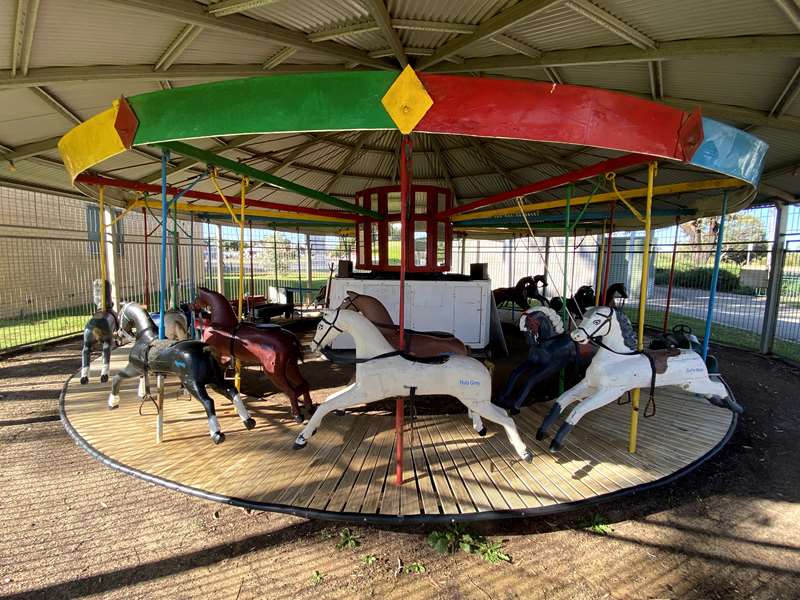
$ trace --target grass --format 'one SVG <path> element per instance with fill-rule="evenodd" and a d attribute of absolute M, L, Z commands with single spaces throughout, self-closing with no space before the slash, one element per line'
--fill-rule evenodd
<path fill-rule="evenodd" d="M 90 314 L 64 315 L 62 311 L 52 311 L 40 315 L 0 320 L 0 350 L 31 344 L 49 339 L 80 333 Z"/>
<path fill-rule="evenodd" d="M 308 280 L 304 276 L 302 280 L 298 279 L 296 275 L 287 274 L 284 276 L 279 273 L 278 283 L 277 287 L 282 288 L 286 287 L 293 288 L 308 288 Z M 274 275 L 265 275 L 254 275 L 253 279 L 255 292 L 256 295 L 262 294 L 266 295 L 267 288 L 271 286 L 275 287 L 275 280 Z M 238 298 L 239 282 L 238 275 L 225 275 L 224 279 L 225 295 L 229 298 Z M 326 285 L 328 278 L 325 276 L 314 275 L 312 278 L 312 287 L 314 291 L 313 295 L 316 295 L 316 290 Z M 244 280 L 244 286 L 245 294 L 249 294 L 250 288 L 250 279 L 249 275 L 245 275 Z"/>

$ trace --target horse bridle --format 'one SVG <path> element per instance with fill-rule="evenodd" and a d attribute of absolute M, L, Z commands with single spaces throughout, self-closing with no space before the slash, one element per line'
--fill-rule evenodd
<path fill-rule="evenodd" d="M 328 325 L 328 328 L 318 342 L 315 340 L 317 347 L 314 349 L 315 351 L 322 347 L 322 343 L 333 328 L 340 333 L 344 333 L 344 331 L 336 325 L 342 309 L 341 306 L 336 309 L 334 320 L 329 322 L 323 314 L 320 322 Z"/>
<path fill-rule="evenodd" d="M 607 348 L 598 339 L 604 336 L 596 334 L 606 325 L 609 325 L 609 330 L 606 334 L 611 332 L 611 321 L 614 315 L 613 309 L 610 309 L 610 315 L 605 315 L 603 321 L 591 334 L 582 326 L 578 326 L 577 330 L 583 331 L 589 342 L 596 344 L 604 348 Z M 616 351 L 610 350 L 614 353 Z"/>

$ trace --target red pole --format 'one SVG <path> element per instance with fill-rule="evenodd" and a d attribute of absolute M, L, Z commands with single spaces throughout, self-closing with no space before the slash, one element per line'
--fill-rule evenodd
<path fill-rule="evenodd" d="M 612 236 L 614 228 L 614 224 L 616 201 L 614 201 L 611 207 L 609 228 L 607 240 L 606 255 L 605 259 L 604 272 L 602 280 L 602 304 L 605 305 L 607 292 L 611 258 Z"/>
<path fill-rule="evenodd" d="M 404 323 L 405 277 L 409 252 L 409 241 L 414 241 L 407 228 L 408 216 L 410 180 L 413 169 L 411 152 L 412 146 L 410 138 L 405 134 L 401 141 L 400 166 L 401 220 L 401 252 L 399 302 L 399 340 L 401 348 L 404 347 Z M 403 482 L 404 409 L 404 397 L 400 396 L 396 401 L 395 427 L 396 431 L 395 453 L 396 457 L 396 484 L 400 486 Z"/>
<path fill-rule="evenodd" d="M 150 300 L 149 275 L 148 243 L 147 209 L 143 207 L 142 210 L 143 217 L 144 243 L 144 304 L 149 310 Z"/>
<path fill-rule="evenodd" d="M 678 231 L 678 224 L 676 222 L 670 270 L 664 318 L 663 325 L 663 332 L 666 333 L 668 328 L 668 323 L 670 306 L 673 287 L 673 283 L 675 268 L 677 247 Z"/>

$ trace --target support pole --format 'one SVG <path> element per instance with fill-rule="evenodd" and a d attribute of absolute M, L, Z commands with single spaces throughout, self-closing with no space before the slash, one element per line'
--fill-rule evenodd
<path fill-rule="evenodd" d="M 720 267 L 724 233 L 724 227 L 726 218 L 728 194 L 727 189 L 723 193 L 722 209 L 718 227 L 717 240 L 714 263 L 712 274 L 708 307 L 703 341 L 701 355 L 705 361 L 707 358 L 710 339 L 712 322 L 716 298 L 716 294 Z"/>
<path fill-rule="evenodd" d="M 676 219 L 675 231 L 672 252 L 670 269 L 668 283 L 668 287 L 666 299 L 665 310 L 662 332 L 667 333 L 671 300 L 673 288 L 677 249 L 677 244 L 679 227 Z"/>
<path fill-rule="evenodd" d="M 177 224 L 178 219 L 177 206 L 177 202 L 175 198 L 173 198 L 173 229 L 172 233 L 173 239 L 173 279 L 171 308 L 174 310 L 178 308 L 179 300 L 180 273 L 179 268 L 179 242 Z"/>
<path fill-rule="evenodd" d="M 548 235 L 545 239 L 545 245 L 544 268 L 544 273 L 546 280 L 549 279 L 549 264 L 551 241 L 551 239 Z"/>
<path fill-rule="evenodd" d="M 310 297 L 313 298 L 313 274 L 312 251 L 310 234 L 306 234 L 306 241 L 307 263 L 307 286 L 310 291 Z"/>
<path fill-rule="evenodd" d="M 647 194 L 645 212 L 645 235 L 643 247 L 643 260 L 641 270 L 641 280 L 638 313 L 637 349 L 641 351 L 644 345 L 644 329 L 646 312 L 647 286 L 649 275 L 649 262 L 651 235 L 651 222 L 653 186 L 658 163 L 654 161 L 648 164 Z M 628 452 L 632 453 L 636 452 L 637 445 L 640 387 L 633 390 L 631 397 L 631 418 L 630 422 Z"/>
<path fill-rule="evenodd" d="M 464 233 L 461 239 L 461 250 L 460 271 L 462 274 L 466 274 L 465 266 L 466 260 L 465 254 L 466 250 L 466 238 L 468 234 Z"/>
<path fill-rule="evenodd" d="M 401 257 L 399 291 L 399 343 L 402 348 L 405 344 L 405 277 L 409 254 L 413 254 L 413 233 L 408 231 L 408 220 L 410 181 L 412 172 L 412 144 L 409 136 L 404 135 L 401 141 L 400 164 L 401 232 Z M 401 485 L 403 481 L 404 406 L 404 398 L 400 395 L 396 400 L 395 428 L 396 440 L 395 446 L 396 470 L 396 485 Z"/>
<path fill-rule="evenodd" d="M 250 289 L 249 293 L 250 297 L 250 303 L 249 312 L 252 313 L 253 305 L 253 298 L 255 295 L 254 274 L 253 261 L 254 250 L 253 245 L 253 237 L 252 220 L 248 221 L 249 231 L 249 263 L 250 285 Z"/>
<path fill-rule="evenodd" d="M 595 278 L 595 287 L 596 291 L 595 296 L 595 304 L 600 306 L 600 301 L 603 294 L 602 289 L 602 282 L 603 264 L 605 245 L 605 238 L 606 222 L 604 219 L 602 232 L 600 235 L 597 257 L 597 262 Z"/>
<path fill-rule="evenodd" d="M 210 288 L 212 284 L 213 278 L 213 270 L 211 264 L 211 247 L 211 232 L 210 219 L 207 219 L 205 231 L 206 241 L 207 260 L 206 267 L 206 280 L 205 285 Z"/>
<path fill-rule="evenodd" d="M 241 194 L 240 215 L 238 220 L 239 230 L 239 259 L 238 294 L 238 319 L 240 323 L 243 317 L 244 285 L 244 237 L 245 215 L 245 197 L 248 184 L 248 179 L 244 176 L 241 181 Z M 241 361 L 236 357 L 234 366 L 235 370 L 234 383 L 237 390 L 241 393 Z"/>
<path fill-rule="evenodd" d="M 785 245 L 788 217 L 788 207 L 782 203 L 776 201 L 775 205 L 777 210 L 774 232 L 765 311 L 760 343 L 760 353 L 767 354 L 772 353 L 776 328 L 781 292 L 781 286 L 785 256 Z"/>
<path fill-rule="evenodd" d="M 607 240 L 606 245 L 606 253 L 603 278 L 601 286 L 602 292 L 602 304 L 605 304 L 607 300 L 606 296 L 607 292 L 612 256 L 613 241 L 612 237 L 615 223 L 615 211 L 617 202 L 613 201 L 611 205 L 610 216 L 610 220 Z"/>
<path fill-rule="evenodd" d="M 162 191 L 161 206 L 162 210 L 161 219 L 161 252 L 160 285 L 159 312 L 160 316 L 159 323 L 159 339 L 165 339 L 165 328 L 164 317 L 166 309 L 167 266 L 166 262 L 167 242 L 168 206 L 167 191 L 167 167 L 170 153 L 169 150 L 163 150 L 161 164 L 162 169 L 161 174 Z"/>
<path fill-rule="evenodd" d="M 117 256 L 119 256 L 119 240 L 117 234 L 116 221 L 111 217 L 115 216 L 107 206 L 105 210 L 106 230 L 106 248 L 107 276 L 110 287 L 110 300 L 113 308 L 118 314 L 121 308 L 119 294 L 120 287 L 119 282 L 119 271 L 117 263 Z"/>
<path fill-rule="evenodd" d="M 273 254 L 274 276 L 275 280 L 276 302 L 280 302 L 280 298 L 278 292 L 278 266 L 277 243 L 277 230 L 275 226 L 273 229 Z"/>
<path fill-rule="evenodd" d="M 302 308 L 303 302 L 303 294 L 302 289 L 303 285 L 302 278 L 301 255 L 300 236 L 301 236 L 300 231 L 298 226 L 297 230 L 297 242 L 296 246 L 297 256 L 297 263 L 298 285 L 298 297 L 299 303 Z"/>
<path fill-rule="evenodd" d="M 195 259 L 194 236 L 194 213 L 190 213 L 189 247 L 189 273 L 190 301 L 193 302 L 196 295 L 195 270 Z"/>
<path fill-rule="evenodd" d="M 143 301 L 145 308 L 149 310 L 151 300 L 150 295 L 149 268 L 149 248 L 148 250 L 149 235 L 147 221 L 147 209 L 142 207 L 143 221 L 144 254 L 144 280 Z"/>
<path fill-rule="evenodd" d="M 104 312 L 108 310 L 107 302 L 106 285 L 107 280 L 106 247 L 105 212 L 104 186 L 99 186 L 98 226 L 99 238 L 98 251 L 100 263 L 101 293 L 101 300 L 100 309 Z"/>
<path fill-rule="evenodd" d="M 157 386 L 156 403 L 157 407 L 156 430 L 156 443 L 161 443 L 163 439 L 163 410 L 165 390 L 164 387 L 164 376 L 160 374 L 157 377 Z"/>
<path fill-rule="evenodd" d="M 222 235 L 222 226 L 218 224 L 216 225 L 217 237 L 217 251 L 218 255 L 217 264 L 217 291 L 225 296 L 224 273 L 224 251 Z"/>

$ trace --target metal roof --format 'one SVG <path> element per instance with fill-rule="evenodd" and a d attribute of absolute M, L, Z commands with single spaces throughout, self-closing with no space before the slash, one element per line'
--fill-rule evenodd
<path fill-rule="evenodd" d="M 21 0 L 0 5 L 0 183 L 74 194 L 55 148 L 56 139 L 77 124 L 109 106 L 115 98 L 216 80 L 271 73 L 400 67 L 392 41 L 396 37 L 410 63 L 423 70 L 549 81 L 619 90 L 685 108 L 700 106 L 704 115 L 742 127 L 770 144 L 760 200 L 777 197 L 790 202 L 800 195 L 800 177 L 795 175 L 800 158 L 800 5 L 794 0 L 526 0 L 388 0 L 389 23 L 381 22 L 380 0 L 170 0 Z M 342 132 L 311 134 L 279 134 L 196 140 L 196 146 L 212 149 L 297 182 L 349 199 L 361 188 L 396 181 L 397 132 Z M 527 142 L 415 134 L 415 179 L 453 187 L 458 201 L 478 198 L 591 164 L 615 154 L 604 150 Z M 158 150 L 139 150 L 103 162 L 97 172 L 130 179 L 150 179 L 159 166 Z M 252 192 L 252 197 L 291 204 L 308 203 L 296 195 L 264 186 Z M 658 182 L 690 180 L 699 176 L 689 167 L 662 168 Z M 638 186 L 644 178 L 641 169 L 620 180 L 620 187 Z M 190 180 L 198 173 L 196 168 L 169 176 L 172 183 Z M 232 176 L 221 181 L 228 190 L 239 190 Z M 556 191 L 542 193 L 543 198 L 562 197 Z M 207 181 L 199 189 L 214 190 Z"/>

